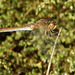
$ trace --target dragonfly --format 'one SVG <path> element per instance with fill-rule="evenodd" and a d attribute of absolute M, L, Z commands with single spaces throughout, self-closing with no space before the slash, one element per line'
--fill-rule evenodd
<path fill-rule="evenodd" d="M 34 23 L 32 23 L 30 24 L 17 27 L 13 27 L 5 28 L 0 28 L 0 33 L 5 32 L 18 31 L 23 31 L 21 30 L 27 31 L 31 31 L 37 29 L 42 29 L 46 31 L 47 33 L 47 31 L 55 29 L 56 25 L 56 23 L 57 22 L 53 21 L 50 22 L 45 19 L 41 19 L 39 20 Z"/>

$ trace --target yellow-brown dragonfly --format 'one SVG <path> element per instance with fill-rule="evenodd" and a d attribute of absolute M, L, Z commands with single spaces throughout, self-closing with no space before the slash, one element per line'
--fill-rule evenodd
<path fill-rule="evenodd" d="M 31 31 L 38 28 L 41 29 L 43 29 L 47 31 L 54 29 L 56 27 L 56 23 L 53 21 L 50 22 L 45 19 L 41 19 L 37 21 L 36 22 L 31 24 L 18 27 L 14 27 L 6 28 L 1 28 L 0 30 L 0 34 L 1 32 L 5 32 L 18 31 L 24 30 L 27 31 L 25 30 Z"/>

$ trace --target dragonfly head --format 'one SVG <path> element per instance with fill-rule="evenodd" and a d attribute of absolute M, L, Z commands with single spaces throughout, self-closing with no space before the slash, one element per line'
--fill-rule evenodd
<path fill-rule="evenodd" d="M 56 23 L 55 21 L 51 21 L 48 27 L 50 27 L 48 28 L 52 30 L 55 29 L 57 24 Z"/>

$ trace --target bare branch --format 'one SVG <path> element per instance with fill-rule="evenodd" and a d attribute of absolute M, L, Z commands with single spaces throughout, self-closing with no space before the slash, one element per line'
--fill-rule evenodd
<path fill-rule="evenodd" d="M 58 39 L 62 30 L 62 26 L 59 31 L 58 35 L 55 42 L 52 52 L 49 63 L 47 70 L 47 71 L 46 75 L 50 75 L 49 74 L 50 69 L 53 56 L 56 46 Z"/>
<path fill-rule="evenodd" d="M 37 1 L 31 6 L 33 7 L 29 7 L 31 8 L 25 13 L 23 17 L 26 17 L 33 8 L 36 4 L 37 6 Z"/>

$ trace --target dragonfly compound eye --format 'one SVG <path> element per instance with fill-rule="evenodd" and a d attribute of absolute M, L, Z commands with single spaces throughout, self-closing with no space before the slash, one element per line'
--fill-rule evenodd
<path fill-rule="evenodd" d="M 53 21 L 49 24 L 49 28 L 51 29 L 55 29 L 56 25 L 56 23 L 57 22 Z"/>

